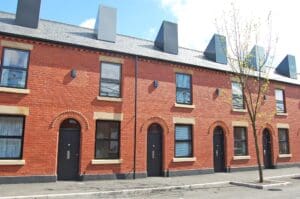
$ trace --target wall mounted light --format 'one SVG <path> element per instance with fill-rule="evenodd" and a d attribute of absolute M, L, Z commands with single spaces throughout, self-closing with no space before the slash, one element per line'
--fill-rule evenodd
<path fill-rule="evenodd" d="M 153 83 L 154 88 L 158 88 L 159 84 L 158 85 L 158 80 L 154 80 Z"/>
<path fill-rule="evenodd" d="M 217 88 L 216 91 L 215 91 L 217 96 L 220 96 L 221 94 L 221 89 L 219 88 Z"/>
<path fill-rule="evenodd" d="M 71 72 L 71 77 L 74 78 L 77 76 L 77 71 L 74 69 L 72 69 Z"/>
<path fill-rule="evenodd" d="M 267 100 L 267 96 L 265 94 L 263 97 L 263 100 Z"/>

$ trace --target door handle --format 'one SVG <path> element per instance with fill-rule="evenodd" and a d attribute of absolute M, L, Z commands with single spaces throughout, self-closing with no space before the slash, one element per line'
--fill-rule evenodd
<path fill-rule="evenodd" d="M 66 159 L 68 159 L 69 161 L 70 157 L 70 150 L 67 150 Z"/>
<path fill-rule="evenodd" d="M 218 158 L 218 150 L 216 150 L 216 155 Z"/>
<path fill-rule="evenodd" d="M 156 151 L 152 150 L 152 159 L 155 159 L 155 152 Z"/>
<path fill-rule="evenodd" d="M 264 154 L 265 156 L 266 154 L 266 150 L 263 150 Z"/>

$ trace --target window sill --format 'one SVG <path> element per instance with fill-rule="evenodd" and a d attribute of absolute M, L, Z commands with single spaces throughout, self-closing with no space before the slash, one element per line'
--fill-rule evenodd
<path fill-rule="evenodd" d="M 195 162 L 196 161 L 196 157 L 189 157 L 185 158 L 173 158 L 173 162 Z"/>
<path fill-rule="evenodd" d="M 247 111 L 247 109 L 232 109 L 233 112 L 237 112 L 246 113 Z"/>
<path fill-rule="evenodd" d="M 25 165 L 25 160 L 6 160 L 2 159 L 4 160 L 0 160 L 0 165 Z"/>
<path fill-rule="evenodd" d="M 181 104 L 175 103 L 174 106 L 178 108 L 185 108 L 194 109 L 195 107 L 195 105 L 194 104 L 190 105 L 186 104 Z"/>
<path fill-rule="evenodd" d="M 279 153 L 278 158 L 291 158 L 292 156 L 292 154 L 280 154 Z"/>
<path fill-rule="evenodd" d="M 105 101 L 118 102 L 122 102 L 122 98 L 118 98 L 108 97 L 97 96 L 97 100 L 100 101 Z"/>
<path fill-rule="evenodd" d="M 276 113 L 277 116 L 288 116 L 288 113 Z"/>
<path fill-rule="evenodd" d="M 10 93 L 23 94 L 29 94 L 30 92 L 30 90 L 28 89 L 12 88 L 2 87 L 0 87 L 0 92 L 6 93 Z"/>
<path fill-rule="evenodd" d="M 233 160 L 250 160 L 251 158 L 251 156 L 233 156 Z"/>
<path fill-rule="evenodd" d="M 124 161 L 121 159 L 93 159 L 91 162 L 92 165 L 98 165 L 113 164 L 120 164 Z"/>

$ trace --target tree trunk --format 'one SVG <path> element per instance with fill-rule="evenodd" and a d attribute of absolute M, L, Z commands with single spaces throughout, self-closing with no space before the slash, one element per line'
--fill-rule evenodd
<path fill-rule="evenodd" d="M 254 137 L 255 141 L 256 157 L 258 166 L 259 176 L 259 182 L 262 183 L 263 181 L 263 174 L 261 162 L 260 157 L 259 148 L 257 136 L 257 132 L 255 123 L 253 123 L 252 126 Z"/>

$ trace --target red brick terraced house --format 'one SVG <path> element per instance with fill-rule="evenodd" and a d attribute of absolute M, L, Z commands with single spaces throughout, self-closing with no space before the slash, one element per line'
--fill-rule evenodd
<path fill-rule="evenodd" d="M 0 11 L 0 183 L 37 182 L 46 182 L 60 180 L 84 180 L 140 178 L 150 176 L 169 176 L 188 175 L 256 169 L 256 159 L 253 136 L 240 93 L 240 85 L 232 79 L 230 67 L 227 63 L 225 55 L 217 49 L 220 35 L 214 35 L 205 53 L 178 47 L 177 25 L 168 21 L 163 22 L 155 42 L 116 34 L 116 10 L 105 6 L 99 7 L 98 20 L 94 30 L 56 22 L 39 19 L 40 0 L 19 1 L 16 15 Z M 263 106 L 264 112 L 270 113 L 271 120 L 263 124 L 259 131 L 259 139 L 265 168 L 274 168 L 300 165 L 300 82 L 295 75 L 295 58 L 289 54 L 270 76 L 270 87 Z M 223 95 L 232 96 L 229 104 Z"/>

